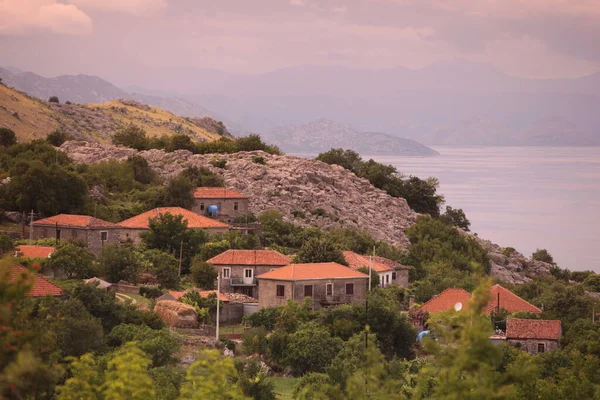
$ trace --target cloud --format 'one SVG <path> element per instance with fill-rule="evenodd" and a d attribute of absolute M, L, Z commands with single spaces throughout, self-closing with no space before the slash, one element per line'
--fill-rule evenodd
<path fill-rule="evenodd" d="M 70 3 L 75 5 L 83 9 L 97 10 L 109 12 L 123 13 L 133 15 L 139 15 L 153 13 L 164 10 L 167 6 L 167 0 L 70 0 Z"/>
<path fill-rule="evenodd" d="M 20 35 L 42 31 L 48 31 L 60 34 L 73 35 L 82 35 L 90 34 L 93 29 L 93 24 L 90 17 L 74 5 L 58 3 L 53 0 L 32 0 L 28 1 L 16 0 L 0 0 L 0 8 L 2 12 L 0 15 L 0 34 L 13 35 Z"/>

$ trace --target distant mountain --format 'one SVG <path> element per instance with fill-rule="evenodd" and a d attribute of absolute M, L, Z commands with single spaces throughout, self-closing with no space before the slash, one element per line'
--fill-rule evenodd
<path fill-rule="evenodd" d="M 201 118 L 191 118 L 181 117 L 167 111 L 131 100 L 115 100 L 99 104 L 80 105 L 75 103 L 63 104 L 52 103 L 33 97 L 4 85 L 0 84 L 0 127 L 12 128 L 20 141 L 44 138 L 53 131 L 59 129 L 67 132 L 75 138 L 96 141 L 103 143 L 109 142 L 112 136 L 119 130 L 132 124 L 142 127 L 150 137 L 165 135 L 169 136 L 184 133 L 199 141 L 217 140 L 222 136 L 215 121 L 207 117 Z"/>
<path fill-rule="evenodd" d="M 84 104 L 96 104 L 121 99 L 133 100 L 167 110 L 175 114 L 186 117 L 208 117 L 223 121 L 229 130 L 240 134 L 245 131 L 237 124 L 229 122 L 203 107 L 189 100 L 173 97 L 164 97 L 132 92 L 128 93 L 109 82 L 97 76 L 81 75 L 64 75 L 53 78 L 46 78 L 31 72 L 24 72 L 14 69 L 0 68 L 0 77 L 5 85 L 15 88 L 39 99 L 46 100 L 52 96 L 57 96 L 61 102 L 69 101 L 73 103 Z"/>
<path fill-rule="evenodd" d="M 320 119 L 315 121 L 300 125 L 289 125 L 275 129 L 262 135 L 266 141 L 277 145 L 285 152 L 290 153 L 315 155 L 333 148 L 339 148 L 350 149 L 365 155 L 423 156 L 431 156 L 440 154 L 434 150 L 411 139 L 405 139 L 379 132 L 363 133 L 355 131 L 337 122 L 325 119 Z"/>

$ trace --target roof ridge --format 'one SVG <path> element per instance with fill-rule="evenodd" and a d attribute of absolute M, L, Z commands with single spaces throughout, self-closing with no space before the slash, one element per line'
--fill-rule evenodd
<path fill-rule="evenodd" d="M 458 290 L 466 292 L 469 296 L 471 299 L 472 294 L 462 288 L 446 288 L 441 292 L 437 294 L 432 297 L 427 301 L 420 306 L 423 307 L 435 299 L 440 296 L 447 291 L 452 290 Z"/>
<path fill-rule="evenodd" d="M 531 306 L 541 312 L 543 311 L 538 307 L 534 305 L 528 301 L 519 296 L 508 289 L 499 284 L 495 284 L 497 285 L 492 286 L 492 288 L 497 286 L 498 287 L 509 293 L 517 298 Z"/>

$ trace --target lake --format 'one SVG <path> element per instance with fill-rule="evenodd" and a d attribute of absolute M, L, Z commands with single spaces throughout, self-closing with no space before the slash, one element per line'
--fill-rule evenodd
<path fill-rule="evenodd" d="M 393 157 L 381 156 L 371 157 L 378 161 L 393 165 L 406 175 L 412 174 L 422 178 L 433 176 L 440 180 L 440 192 L 445 196 L 447 204 L 455 208 L 462 208 L 471 222 L 471 229 L 481 237 L 503 246 L 511 246 L 528 256 L 538 248 L 546 248 L 561 267 L 576 270 L 590 269 L 600 273 L 600 147 L 433 147 L 442 155 L 435 157 Z"/>

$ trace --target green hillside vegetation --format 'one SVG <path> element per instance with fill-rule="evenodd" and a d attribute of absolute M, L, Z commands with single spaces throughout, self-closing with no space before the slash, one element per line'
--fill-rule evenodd
<path fill-rule="evenodd" d="M 221 138 L 231 136 L 222 123 L 208 118 L 193 118 L 181 117 L 167 111 L 130 100 L 116 100 L 105 103 L 84 105 L 71 103 L 61 104 L 59 99 L 52 99 L 57 101 L 45 101 L 37 99 L 3 85 L 0 82 L 0 126 L 13 130 L 20 142 L 46 138 L 47 135 L 57 130 L 64 131 L 74 138 L 109 143 L 116 132 L 133 125 L 142 129 L 151 137 L 180 135 L 188 137 L 195 142 L 215 141 Z"/>

